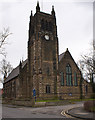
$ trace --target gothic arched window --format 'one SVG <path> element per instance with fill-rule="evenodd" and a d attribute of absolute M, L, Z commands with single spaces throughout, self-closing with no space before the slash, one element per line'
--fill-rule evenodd
<path fill-rule="evenodd" d="M 49 31 L 52 31 L 52 24 L 53 23 L 49 22 Z"/>
<path fill-rule="evenodd" d="M 77 74 L 78 73 L 74 72 L 74 85 L 77 86 L 78 85 L 77 78 Z"/>
<path fill-rule="evenodd" d="M 68 64 L 67 63 L 66 70 L 66 85 L 68 86 L 72 86 L 72 70 L 70 65 Z"/>
<path fill-rule="evenodd" d="M 43 18 L 41 21 L 41 29 L 44 30 L 45 28 L 44 29 L 45 25 Z"/>
<path fill-rule="evenodd" d="M 50 85 L 46 85 L 46 93 L 50 93 Z"/>
<path fill-rule="evenodd" d="M 61 72 L 61 84 L 63 87 L 64 83 L 64 74 L 65 73 Z"/>
<path fill-rule="evenodd" d="M 47 74 L 49 77 L 50 74 L 49 67 L 47 67 Z"/>
<path fill-rule="evenodd" d="M 46 20 L 45 27 L 48 32 L 48 22 Z"/>

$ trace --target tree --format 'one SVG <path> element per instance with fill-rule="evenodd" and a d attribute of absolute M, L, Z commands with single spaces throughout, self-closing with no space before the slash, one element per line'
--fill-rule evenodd
<path fill-rule="evenodd" d="M 95 93 L 95 83 L 94 79 L 95 79 L 93 75 L 94 73 L 95 75 L 95 58 L 94 60 L 95 56 L 94 49 L 92 53 L 91 51 L 90 54 L 84 55 L 83 54 L 81 60 L 79 60 L 78 65 L 79 66 L 81 71 L 83 75 L 83 78 L 88 81 L 89 81 L 92 87 L 93 93 Z"/>
<path fill-rule="evenodd" d="M 1 33 L 0 31 L 0 54 L 5 55 L 6 55 L 4 45 L 5 47 L 5 43 L 6 45 L 8 43 L 7 40 L 7 39 L 10 34 L 13 34 L 9 32 L 9 28 L 5 29 L 5 27 Z"/>
<path fill-rule="evenodd" d="M 11 66 L 10 62 L 6 61 L 6 59 L 3 59 L 0 63 L 0 71 L 3 76 L 4 79 L 6 79 L 13 69 L 12 64 Z"/>

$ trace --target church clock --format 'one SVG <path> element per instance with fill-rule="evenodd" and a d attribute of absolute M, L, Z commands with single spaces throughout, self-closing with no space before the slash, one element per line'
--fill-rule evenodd
<path fill-rule="evenodd" d="M 44 36 L 47 41 L 49 40 L 49 35 L 46 35 Z"/>

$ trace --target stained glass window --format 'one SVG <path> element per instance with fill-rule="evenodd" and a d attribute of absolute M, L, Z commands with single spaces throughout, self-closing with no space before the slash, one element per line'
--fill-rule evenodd
<path fill-rule="evenodd" d="M 65 73 L 61 72 L 61 84 L 63 87 L 64 83 L 64 74 Z"/>
<path fill-rule="evenodd" d="M 78 84 L 77 79 L 77 75 L 75 71 L 74 74 L 74 85 L 77 86 Z"/>
<path fill-rule="evenodd" d="M 67 63 L 66 70 L 66 85 L 68 86 L 72 86 L 73 85 L 72 82 L 72 70 L 70 65 L 68 64 Z"/>

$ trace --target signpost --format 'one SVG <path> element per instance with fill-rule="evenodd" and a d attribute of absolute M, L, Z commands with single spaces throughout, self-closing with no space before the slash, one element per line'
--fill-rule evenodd
<path fill-rule="evenodd" d="M 35 99 L 35 103 L 36 101 L 36 91 L 37 90 L 33 89 L 33 96 Z"/>

